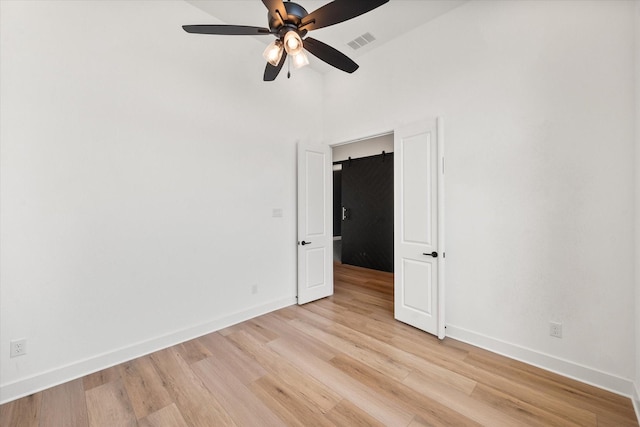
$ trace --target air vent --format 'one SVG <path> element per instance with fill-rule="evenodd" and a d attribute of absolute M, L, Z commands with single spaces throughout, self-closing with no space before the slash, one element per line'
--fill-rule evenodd
<path fill-rule="evenodd" d="M 364 34 L 347 43 L 352 49 L 357 50 L 371 43 L 376 40 L 374 36 L 370 33 L 368 32 Z"/>

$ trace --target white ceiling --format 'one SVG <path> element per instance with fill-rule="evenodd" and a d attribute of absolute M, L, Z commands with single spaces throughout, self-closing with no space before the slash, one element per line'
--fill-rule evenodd
<path fill-rule="evenodd" d="M 469 0 L 390 0 L 388 3 L 368 13 L 336 25 L 316 30 L 311 33 L 313 37 L 332 46 L 351 58 L 354 59 L 411 30 L 463 4 Z M 263 27 L 268 27 L 267 18 L 267 10 L 261 0 L 184 0 L 208 13 L 224 24 L 247 25 Z M 374 42 L 357 50 L 352 49 L 347 43 L 369 31 L 377 39 Z M 324 0 L 296 0 L 302 6 L 310 13 L 330 1 Z M 310 56 L 311 66 L 317 71 L 323 73 L 333 68 L 314 57 Z M 266 45 L 274 39 L 270 36 L 257 36 L 256 38 Z M 186 22 L 183 24 L 214 24 L 220 22 Z M 210 36 L 214 37 L 238 37 L 236 36 Z"/>

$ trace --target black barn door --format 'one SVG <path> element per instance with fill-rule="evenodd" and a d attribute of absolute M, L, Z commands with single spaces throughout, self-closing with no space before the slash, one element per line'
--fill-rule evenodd
<path fill-rule="evenodd" d="M 343 161 L 342 164 L 342 205 L 346 210 L 346 218 L 342 222 L 341 232 L 342 236 L 342 263 L 391 272 L 393 271 L 393 233 L 394 225 L 393 216 L 394 212 L 393 191 L 393 153 Z"/>

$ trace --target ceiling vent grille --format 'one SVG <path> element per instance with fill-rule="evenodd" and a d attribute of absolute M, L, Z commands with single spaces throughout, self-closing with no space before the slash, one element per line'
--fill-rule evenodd
<path fill-rule="evenodd" d="M 370 33 L 368 32 L 364 34 L 347 43 L 352 49 L 357 50 L 371 43 L 376 40 L 374 36 Z"/>

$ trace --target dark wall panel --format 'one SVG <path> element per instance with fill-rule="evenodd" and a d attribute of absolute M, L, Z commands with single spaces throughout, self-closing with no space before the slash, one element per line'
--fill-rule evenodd
<path fill-rule="evenodd" d="M 389 272 L 393 272 L 393 212 L 394 208 L 393 195 L 393 153 L 369 157 L 343 162 L 342 177 L 342 204 L 348 211 L 348 219 L 342 221 L 342 263 Z"/>

